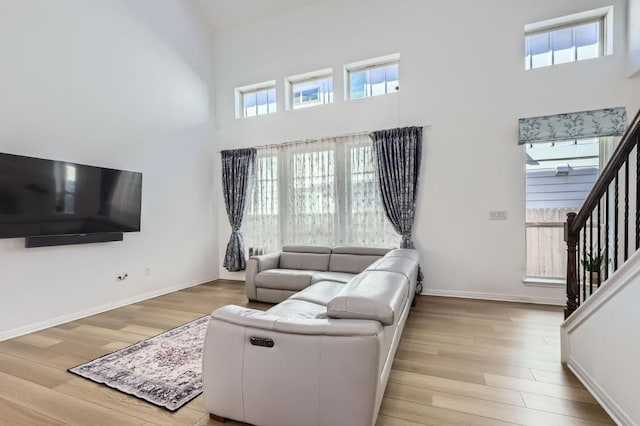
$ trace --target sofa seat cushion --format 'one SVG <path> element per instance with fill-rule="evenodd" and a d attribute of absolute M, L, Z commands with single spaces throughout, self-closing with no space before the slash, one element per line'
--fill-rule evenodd
<path fill-rule="evenodd" d="M 310 285 L 313 274 L 318 271 L 306 270 L 280 269 L 269 269 L 255 275 L 254 281 L 257 288 L 264 288 L 288 290 L 302 290 Z"/>
<path fill-rule="evenodd" d="M 280 289 L 260 288 L 256 288 L 256 300 L 267 303 L 276 304 L 281 302 L 287 299 L 293 295 L 297 293 L 297 290 L 284 290 Z"/>
<path fill-rule="evenodd" d="M 322 281 L 316 283 L 305 289 L 291 296 L 290 300 L 301 300 L 325 306 L 344 288 L 344 284 L 336 281 Z"/>
<path fill-rule="evenodd" d="M 356 274 L 351 273 L 328 271 L 323 271 L 319 272 L 315 272 L 312 277 L 312 284 L 323 281 L 333 281 L 343 283 L 345 283 L 352 279 Z"/>
<path fill-rule="evenodd" d="M 303 300 L 298 300 L 290 298 L 274 306 L 266 311 L 269 314 L 289 318 L 299 318 L 314 319 L 320 314 L 326 313 L 326 307 L 322 305 Z"/>
<path fill-rule="evenodd" d="M 351 280 L 327 305 L 327 313 L 330 318 L 355 319 L 370 319 L 379 321 L 382 325 L 392 325 L 399 318 L 407 300 L 409 283 L 407 278 L 403 275 L 395 272 L 381 271 L 364 271 Z"/>

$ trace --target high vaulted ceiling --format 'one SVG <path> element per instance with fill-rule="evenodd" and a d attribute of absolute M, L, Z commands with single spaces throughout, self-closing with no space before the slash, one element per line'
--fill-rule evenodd
<path fill-rule="evenodd" d="M 206 21 L 213 32 L 218 32 L 241 26 L 262 20 L 285 14 L 293 10 L 301 9 L 326 0 L 193 0 L 193 2 Z"/>

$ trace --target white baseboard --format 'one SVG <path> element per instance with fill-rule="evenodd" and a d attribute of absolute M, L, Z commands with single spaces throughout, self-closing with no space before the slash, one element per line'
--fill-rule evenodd
<path fill-rule="evenodd" d="M 124 306 L 139 302 L 170 293 L 216 280 L 212 278 L 202 281 L 187 283 L 165 288 L 103 305 L 77 312 L 34 323 L 24 326 L 6 331 L 0 333 L 0 342 L 42 330 L 72 321 L 101 313 Z"/>
<path fill-rule="evenodd" d="M 449 297 L 486 300 L 528 303 L 549 305 L 562 306 L 566 306 L 566 297 L 558 298 L 548 298 L 538 297 L 520 296 L 505 294 L 478 292 L 456 291 L 424 288 L 421 294 L 422 295 Z M 221 279 L 244 281 L 236 277 L 229 277 L 225 278 L 221 277 Z M 558 287 L 555 283 L 552 287 Z"/>
<path fill-rule="evenodd" d="M 429 289 L 425 288 L 421 294 L 424 295 L 461 298 L 515 302 L 551 305 L 563 306 L 566 304 L 566 300 L 564 299 L 523 296 L 519 296 L 508 294 L 489 293 L 481 292 L 458 291 L 434 289 Z"/>
<path fill-rule="evenodd" d="M 567 362 L 567 366 L 582 383 L 614 421 L 617 425 L 630 426 L 635 426 L 636 424 L 612 399 L 593 379 L 580 365 L 576 360 L 570 357 Z"/>

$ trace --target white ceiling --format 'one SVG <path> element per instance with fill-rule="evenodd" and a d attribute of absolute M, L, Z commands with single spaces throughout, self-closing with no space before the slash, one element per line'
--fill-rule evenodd
<path fill-rule="evenodd" d="M 326 0 L 192 0 L 198 10 L 203 16 L 212 31 L 217 32 L 224 31 L 236 27 L 285 14 L 296 9 L 301 9 Z"/>

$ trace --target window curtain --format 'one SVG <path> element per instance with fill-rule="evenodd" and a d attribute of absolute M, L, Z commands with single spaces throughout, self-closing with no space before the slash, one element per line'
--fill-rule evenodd
<path fill-rule="evenodd" d="M 606 137 L 611 136 L 623 136 L 627 126 L 627 115 L 624 107 L 604 109 L 536 117 L 524 118 L 519 119 L 519 144 L 537 143 Z"/>
<path fill-rule="evenodd" d="M 272 146 L 258 149 L 256 165 L 255 183 L 246 220 L 249 252 L 258 254 L 273 251 L 286 244 L 315 245 L 347 245 L 393 247 L 397 238 L 392 226 L 386 220 L 380 194 L 375 181 L 375 169 L 371 142 L 366 134 L 360 134 Z"/>
<path fill-rule="evenodd" d="M 336 142 L 333 138 L 315 141 L 308 141 L 296 144 L 285 145 L 282 151 L 285 167 L 283 179 L 286 185 L 283 189 L 283 216 L 282 239 L 284 244 L 321 245 L 334 244 L 336 239 L 336 232 L 339 226 L 338 209 L 338 179 Z"/>
<path fill-rule="evenodd" d="M 256 150 L 252 148 L 250 149 L 226 150 L 221 152 L 222 162 L 222 173 L 223 193 L 226 209 L 232 232 L 226 250 L 223 266 L 230 272 L 246 270 L 246 261 L 244 251 L 244 243 L 242 234 L 240 230 L 249 192 L 249 187 L 252 180 L 255 166 Z"/>
<path fill-rule="evenodd" d="M 276 146 L 257 148 L 257 154 L 253 188 L 245 221 L 246 237 L 249 247 L 249 256 L 259 255 L 278 250 L 281 246 L 281 227 L 280 218 L 282 208 L 280 204 L 280 178 L 282 170 L 279 159 L 280 153 Z"/>
<path fill-rule="evenodd" d="M 370 134 L 373 144 L 376 161 L 378 183 L 386 215 L 397 233 L 402 236 L 400 248 L 414 248 L 412 233 L 414 221 L 422 147 L 422 127 L 406 127 L 396 129 L 377 131 Z"/>

